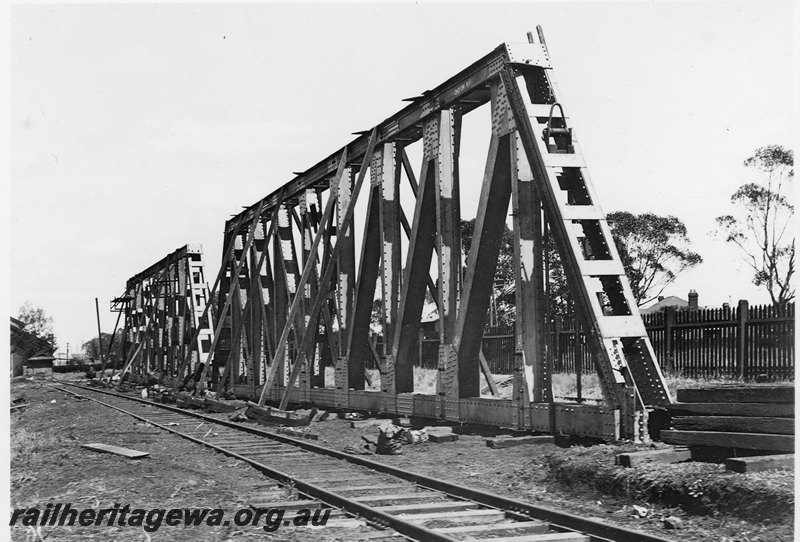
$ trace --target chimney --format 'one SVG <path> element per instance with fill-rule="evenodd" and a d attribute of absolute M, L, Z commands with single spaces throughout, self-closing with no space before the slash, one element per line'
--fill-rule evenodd
<path fill-rule="evenodd" d="M 691 309 L 697 309 L 698 307 L 698 293 L 693 289 L 689 291 L 688 298 L 688 308 Z"/>

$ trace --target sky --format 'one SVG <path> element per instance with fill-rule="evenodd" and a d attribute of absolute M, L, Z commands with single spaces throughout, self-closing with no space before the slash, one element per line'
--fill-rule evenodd
<path fill-rule="evenodd" d="M 526 41 L 526 32 L 542 24 L 560 89 L 604 211 L 671 213 L 683 220 L 703 264 L 683 274 L 664 294 L 686 298 L 689 288 L 699 291 L 701 305 L 716 306 L 741 299 L 763 304 L 769 297 L 751 283 L 751 274 L 736 251 L 713 236 L 714 217 L 729 212 L 729 195 L 753 176 L 741 164 L 758 147 L 773 143 L 791 147 L 793 132 L 793 16 L 790 2 L 652 2 L 215 4 L 16 4 L 10 7 L 10 180 L 0 193 L 8 196 L 8 311 L 13 316 L 26 300 L 52 315 L 60 353 L 73 352 L 96 334 L 95 297 L 100 299 L 102 329 L 110 333 L 117 315 L 108 311 L 110 299 L 122 294 L 127 279 L 186 243 L 202 243 L 208 276 L 214 277 L 220 261 L 224 221 L 352 140 L 354 131 L 367 130 L 406 105 L 402 100 L 434 87 L 502 43 Z M 465 219 L 475 206 L 489 133 L 475 122 L 478 135 L 464 146 L 462 174 Z"/>

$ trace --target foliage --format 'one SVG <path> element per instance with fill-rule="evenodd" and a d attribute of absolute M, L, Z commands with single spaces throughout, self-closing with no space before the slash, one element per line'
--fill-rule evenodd
<path fill-rule="evenodd" d="M 660 216 L 653 213 L 632 214 L 626 211 L 618 211 L 606 215 L 613 238 L 629 280 L 633 295 L 638 305 L 649 302 L 656 297 L 684 271 L 702 262 L 701 256 L 689 249 L 690 243 L 684 223 L 675 216 Z"/>
<path fill-rule="evenodd" d="M 72 354 L 67 362 L 67 366 L 75 366 L 87 364 L 87 360 L 84 354 Z"/>
<path fill-rule="evenodd" d="M 625 497 L 641 502 L 646 501 L 673 507 L 680 506 L 687 512 L 701 514 L 725 514 L 753 521 L 791 521 L 794 505 L 794 478 L 792 470 L 778 470 L 751 475 L 731 475 L 722 464 L 698 463 L 641 465 L 634 468 L 626 468 L 613 465 L 614 457 L 621 452 L 642 451 L 639 447 L 628 445 L 618 446 L 600 445 L 587 448 L 573 447 L 548 455 L 525 468 L 544 468 L 550 480 L 572 487 L 589 487 L 606 494 Z"/>
<path fill-rule="evenodd" d="M 48 343 L 54 351 L 57 347 L 56 338 L 53 331 L 53 319 L 47 315 L 41 307 L 35 306 L 29 302 L 26 302 L 20 307 L 17 318 L 25 324 L 24 331 Z M 37 352 L 27 352 L 28 355 L 33 355 Z M 31 345 L 25 349 L 27 350 L 35 347 Z"/>
<path fill-rule="evenodd" d="M 512 231 L 504 223 L 493 283 L 492 296 L 487 324 L 491 326 L 508 327 L 514 327 L 515 307 L 514 238 Z M 468 255 L 473 237 L 476 219 L 461 220 L 461 234 L 463 254 Z"/>
<path fill-rule="evenodd" d="M 102 341 L 102 358 L 108 362 L 112 360 L 121 360 L 121 352 L 124 335 L 122 330 L 118 330 L 113 342 L 111 344 L 112 334 L 106 333 L 101 333 Z M 85 357 L 91 360 L 99 361 L 101 358 L 98 338 L 96 337 L 82 344 L 82 349 Z M 110 357 L 109 354 L 109 346 L 111 346 Z"/>
<path fill-rule="evenodd" d="M 504 226 L 495 274 L 493 292 L 493 304 L 490 308 L 490 314 L 489 325 L 513 329 L 516 311 L 515 303 L 514 238 L 512 230 Z M 558 319 L 569 318 L 573 315 L 574 306 L 563 267 L 551 235 L 545 240 L 547 259 L 546 263 L 547 267 L 550 302 L 549 310 L 551 318 Z M 467 221 L 462 220 L 462 243 L 464 254 L 468 254 L 474 230 L 475 219 Z M 495 322 L 490 321 L 494 309 Z"/>
<path fill-rule="evenodd" d="M 778 144 L 758 148 L 752 156 L 744 161 L 744 166 L 751 169 L 760 178 L 760 182 L 750 182 L 739 187 L 732 195 L 730 200 L 735 209 L 735 213 L 717 217 L 718 232 L 726 242 L 738 247 L 746 262 L 753 272 L 753 284 L 763 286 L 768 292 L 773 304 L 784 305 L 794 299 L 795 291 L 791 280 L 794 272 L 795 258 L 794 235 L 792 229 L 794 209 L 786 193 L 793 178 L 793 151 L 785 149 Z"/>
<path fill-rule="evenodd" d="M 546 267 L 548 278 L 547 288 L 549 288 L 550 308 L 550 314 L 553 319 L 560 320 L 571 319 L 574 315 L 574 303 L 560 256 L 556 248 L 552 235 L 547 237 L 545 242 L 546 248 Z"/>

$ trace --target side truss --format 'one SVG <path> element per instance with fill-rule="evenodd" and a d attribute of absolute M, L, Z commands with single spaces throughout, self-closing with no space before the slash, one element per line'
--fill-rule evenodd
<path fill-rule="evenodd" d="M 225 227 L 225 251 L 211 295 L 219 308 L 202 368 L 215 390 L 233 390 L 237 396 L 276 401 L 282 409 L 293 402 L 607 438 L 646 438 L 646 408 L 671 401 L 569 120 L 562 106 L 542 30 L 526 43 L 504 44 L 342 148 L 230 220 Z M 551 236 L 558 250 L 604 393 L 603 406 L 554 402 L 551 391 L 545 286 L 545 237 Z M 494 386 L 480 346 L 509 205 L 513 222 L 516 298 L 516 358 L 512 399 L 480 397 L 482 375 Z M 461 246 L 459 157 L 464 116 L 486 103 L 491 109 L 491 134 L 471 248 L 465 256 Z M 154 268 L 148 286 L 129 282 L 129 292 L 138 300 L 129 326 L 142 336 L 148 367 L 170 367 L 169 348 L 155 349 L 165 336 L 147 330 L 165 329 Z M 414 357 L 426 295 L 434 300 L 439 316 L 439 357 L 436 395 L 414 393 Z M 421 140 L 422 164 L 415 172 L 406 148 Z M 415 203 L 406 210 L 400 202 L 404 178 Z M 365 366 L 372 358 L 380 369 L 379 382 L 372 382 Z M 363 198 L 365 220 L 354 220 L 358 197 Z M 380 333 L 370 328 L 376 303 L 380 313 Z M 325 364 L 333 365 L 333 373 L 326 376 Z"/>
<path fill-rule="evenodd" d="M 122 346 L 123 357 L 126 361 L 120 376 L 128 374 L 137 379 L 155 378 L 166 383 L 180 383 L 203 368 L 199 365 L 210 349 L 213 337 L 209 324 L 209 299 L 204 270 L 201 247 L 197 245 L 186 245 L 128 280 L 126 286 L 126 294 L 119 299 L 124 300 L 124 342 Z"/>

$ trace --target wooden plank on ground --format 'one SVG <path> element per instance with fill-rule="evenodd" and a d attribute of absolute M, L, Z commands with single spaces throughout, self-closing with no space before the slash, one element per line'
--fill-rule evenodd
<path fill-rule="evenodd" d="M 491 538 L 492 542 L 590 542 L 591 538 L 587 535 L 576 532 L 562 532 L 560 533 L 548 533 L 532 535 L 513 536 L 509 537 Z"/>
<path fill-rule="evenodd" d="M 232 412 L 242 408 L 246 405 L 241 401 L 233 402 L 229 402 L 221 401 L 213 399 L 207 397 L 205 399 L 205 403 L 208 410 L 213 412 L 224 413 Z"/>
<path fill-rule="evenodd" d="M 474 524 L 478 523 L 480 524 L 491 523 L 503 520 L 506 514 L 502 511 L 493 509 L 474 509 L 465 511 L 453 511 L 426 513 L 427 512 L 413 513 L 400 513 L 401 519 L 415 523 L 425 523 L 433 521 L 443 520 L 452 522 L 456 521 L 461 524 L 465 524 L 469 523 Z"/>
<path fill-rule="evenodd" d="M 766 433 L 790 435 L 794 435 L 794 418 L 759 417 L 723 416 L 690 416 L 673 418 L 674 428 L 680 430 L 715 431 L 749 433 Z"/>
<path fill-rule="evenodd" d="M 794 436 L 788 435 L 725 432 L 693 431 L 662 430 L 661 435 L 662 441 L 669 444 L 715 446 L 733 448 L 790 452 L 794 452 Z"/>
<path fill-rule="evenodd" d="M 185 393 L 180 392 L 175 394 L 175 398 L 177 403 L 179 407 L 184 406 L 188 406 L 198 408 L 205 408 L 206 404 L 205 400 L 189 395 L 191 394 Z"/>
<path fill-rule="evenodd" d="M 762 403 L 758 402 L 744 403 L 702 402 L 683 402 L 667 405 L 667 410 L 673 415 L 742 416 L 794 417 L 794 403 Z"/>
<path fill-rule="evenodd" d="M 434 531 L 445 534 L 458 534 L 475 536 L 479 534 L 490 533 L 495 533 L 505 531 L 518 531 L 522 530 L 531 533 L 540 533 L 549 531 L 550 527 L 549 523 L 538 521 L 517 521 L 513 522 L 509 522 L 490 524 L 435 528 Z"/>
<path fill-rule="evenodd" d="M 372 503 L 373 505 L 377 503 L 391 503 L 393 502 L 398 504 L 402 502 L 412 503 L 417 502 L 423 502 L 439 495 L 432 492 L 416 492 L 412 493 L 405 493 L 374 495 L 364 495 L 350 498 L 355 501 L 365 503 Z"/>
<path fill-rule="evenodd" d="M 691 454 L 688 448 L 682 447 L 680 448 L 672 448 L 656 450 L 650 450 L 637 452 L 623 453 L 616 456 L 616 464 L 625 467 L 635 467 L 644 464 L 660 463 L 667 464 L 691 460 Z"/>
<path fill-rule="evenodd" d="M 327 508 L 328 506 L 318 501 L 312 500 L 287 500 L 287 501 L 255 502 L 250 502 L 249 504 L 252 508 L 273 509 L 280 509 L 293 511 L 301 509 L 314 509 Z"/>
<path fill-rule="evenodd" d="M 757 472 L 774 469 L 793 468 L 794 464 L 794 454 L 777 454 L 779 455 L 758 456 L 726 459 L 725 464 L 727 470 L 742 473 L 753 472 Z"/>
<path fill-rule="evenodd" d="M 502 437 L 485 440 L 487 447 L 498 449 L 531 444 L 553 444 L 555 440 L 554 436 L 550 435 L 540 435 L 538 436 L 510 437 Z"/>
<path fill-rule="evenodd" d="M 479 505 L 473 502 L 465 501 L 445 501 L 441 502 L 431 502 L 416 504 L 381 506 L 374 507 L 378 510 L 394 514 L 412 514 L 416 513 L 423 514 L 438 512 L 451 512 L 477 509 Z"/>
<path fill-rule="evenodd" d="M 81 444 L 81 447 L 98 452 L 111 453 L 129 458 L 130 459 L 136 459 L 149 456 L 150 452 L 145 452 L 99 443 Z"/>
<path fill-rule="evenodd" d="M 722 386 L 680 389 L 677 392 L 677 401 L 682 402 L 721 402 L 794 403 L 794 385 L 774 386 L 753 385 L 749 386 L 736 386 Z"/>

